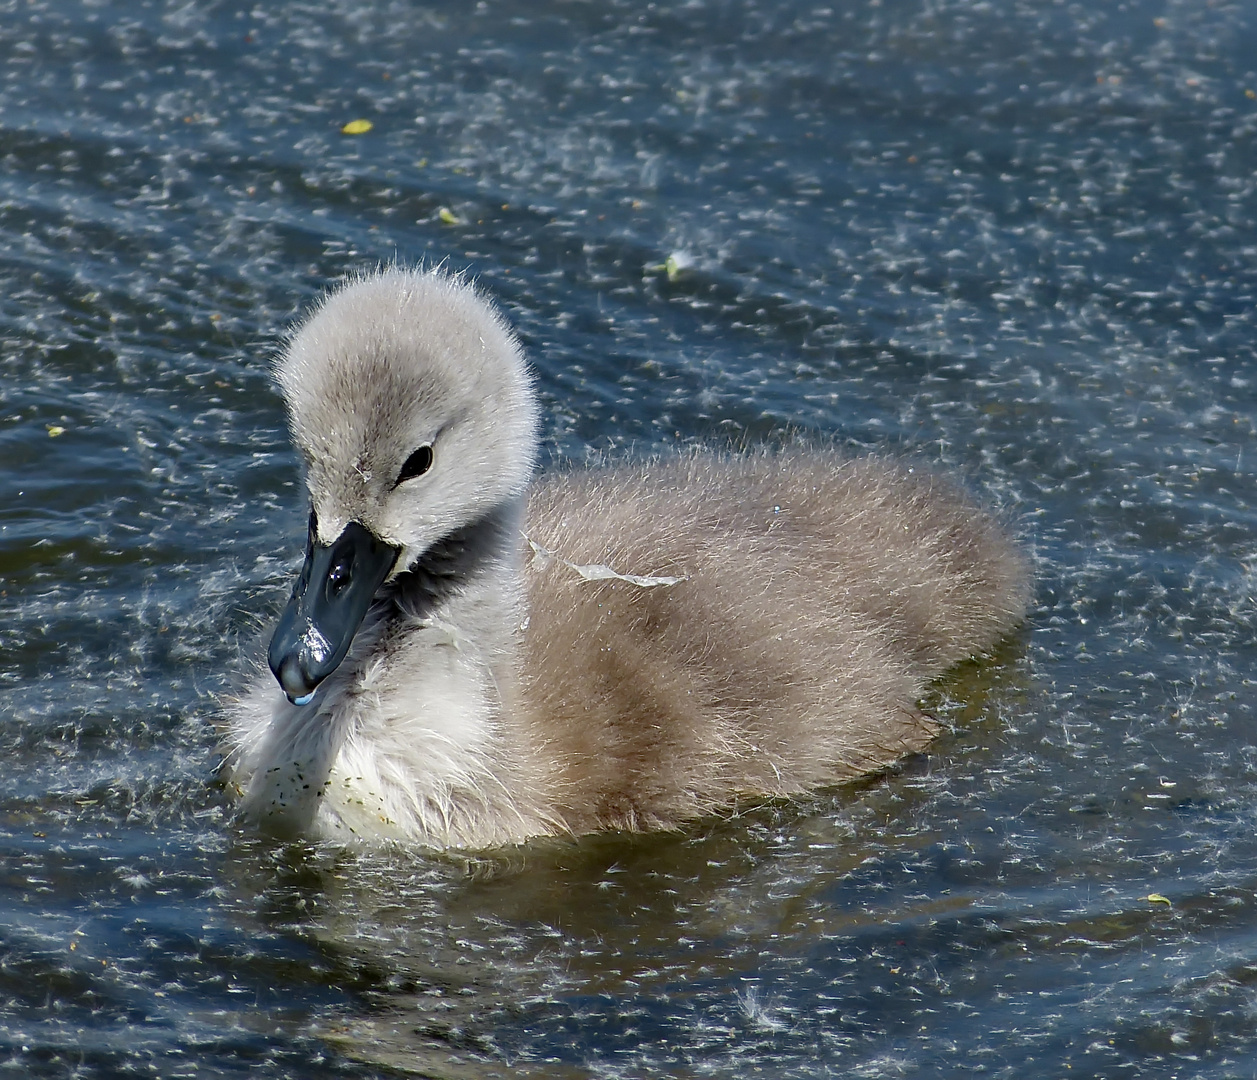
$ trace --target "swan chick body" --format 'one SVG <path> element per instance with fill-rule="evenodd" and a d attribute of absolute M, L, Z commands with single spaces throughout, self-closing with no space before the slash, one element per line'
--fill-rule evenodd
<path fill-rule="evenodd" d="M 537 406 L 524 360 L 510 329 L 473 287 L 441 272 L 389 269 L 333 292 L 293 336 L 276 367 L 312 505 L 306 562 L 268 652 L 271 671 L 259 670 L 225 712 L 224 771 L 247 819 L 278 835 L 415 842 L 437 847 L 487 848 L 543 834 L 672 827 L 749 795 L 787 797 L 878 769 L 929 742 L 937 727 L 915 704 L 928 683 L 958 661 L 988 651 L 1023 618 L 1029 591 L 1027 561 L 996 522 L 944 479 L 900 463 L 803 449 L 729 457 L 699 451 L 665 461 L 556 474 L 529 486 L 536 446 Z"/>

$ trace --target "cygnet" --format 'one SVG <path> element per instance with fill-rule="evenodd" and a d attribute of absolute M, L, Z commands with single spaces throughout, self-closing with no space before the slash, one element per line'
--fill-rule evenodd
<path fill-rule="evenodd" d="M 917 705 L 928 683 L 959 661 L 988 651 L 1023 619 L 1029 595 L 1028 561 L 1000 524 L 949 482 L 920 467 L 808 448 L 732 454 L 703 452 L 534 477 L 538 403 L 519 343 L 498 312 L 472 284 L 441 271 L 392 268 L 359 278 L 331 293 L 290 337 L 276 367 L 311 506 L 304 564 L 261 664 L 225 709 L 223 774 L 246 819 L 278 835 L 484 849 L 541 835 L 672 828 L 754 798 L 789 797 L 874 771 L 927 744 L 938 727 Z"/>

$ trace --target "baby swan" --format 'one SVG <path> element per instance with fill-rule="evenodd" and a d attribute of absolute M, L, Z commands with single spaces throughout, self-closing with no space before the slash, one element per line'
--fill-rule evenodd
<path fill-rule="evenodd" d="M 876 769 L 931 739 L 936 725 L 915 706 L 925 684 L 961 659 L 986 651 L 1022 619 L 1029 594 L 1026 561 L 994 521 L 938 477 L 885 461 L 798 450 L 733 457 L 699 453 L 612 469 L 561 473 L 529 486 L 536 446 L 537 404 L 519 344 L 500 316 L 472 286 L 442 272 L 391 269 L 357 280 L 329 296 L 292 336 L 276 368 L 295 443 L 304 460 L 311 510 L 305 562 L 269 647 L 269 663 L 227 710 L 224 772 L 248 820 L 281 835 L 403 840 L 441 847 L 485 848 L 542 834 L 670 827 L 749 795 L 788 796 Z"/>

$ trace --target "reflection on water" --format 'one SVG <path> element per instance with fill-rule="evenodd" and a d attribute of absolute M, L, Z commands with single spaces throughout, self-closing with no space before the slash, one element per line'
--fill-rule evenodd
<path fill-rule="evenodd" d="M 0 803 L 0 1069 L 32 1076 L 644 1076 L 1249 1075 L 1257 1040 L 1253 704 L 1257 223 L 1257 25 L 1248 6 L 929 2 L 614 4 L 96 3 L 32 0 L 5 13 L 0 58 Z M 959 472 L 1019 524 L 1038 559 L 1039 601 L 1024 632 L 992 662 L 956 671 L 926 704 L 948 727 L 935 745 L 886 774 L 797 804 L 754 806 L 674 835 L 587 838 L 476 858 L 277 847 L 239 832 L 213 779 L 214 704 L 283 601 L 307 514 L 267 367 L 280 333 L 330 280 L 393 259 L 468 267 L 511 313 L 537 367 L 550 459 L 804 436 L 911 453 Z"/>

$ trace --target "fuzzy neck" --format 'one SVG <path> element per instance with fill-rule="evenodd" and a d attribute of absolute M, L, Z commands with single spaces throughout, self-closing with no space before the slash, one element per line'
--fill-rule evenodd
<path fill-rule="evenodd" d="M 519 537 L 522 507 L 517 499 L 498 505 L 478 519 L 455 531 L 432 546 L 407 570 L 396 576 L 382 587 L 370 610 L 369 618 L 389 620 L 400 615 L 410 619 L 423 621 L 448 608 L 452 598 L 488 572 L 500 581 L 506 570 L 517 580 L 519 575 Z"/>
<path fill-rule="evenodd" d="M 340 821 L 365 829 L 382 820 L 402 835 L 445 846 L 483 846 L 508 840 L 524 814 L 517 776 L 523 749 L 511 735 L 522 598 L 519 547 L 520 505 L 506 504 L 443 539 L 382 590 L 372 611 L 377 621 L 350 655 L 345 696 L 338 720 L 344 738 L 332 777 L 362 778 L 362 791 L 339 807 Z M 364 818 L 356 808 L 372 807 Z"/>
<path fill-rule="evenodd" d="M 273 832 L 303 834 L 321 817 L 348 831 L 395 834 L 440 845 L 500 842 L 491 826 L 519 815 L 508 751 L 502 744 L 502 715 L 510 712 L 522 594 L 519 547 L 520 503 L 503 504 L 433 545 L 415 564 L 386 584 L 377 595 L 342 665 L 320 685 L 315 704 L 298 708 L 281 697 L 268 679 L 265 695 L 273 710 L 268 721 L 241 740 L 242 765 L 252 774 L 243 806 L 246 814 Z M 346 777 L 352 790 L 340 791 Z"/>

